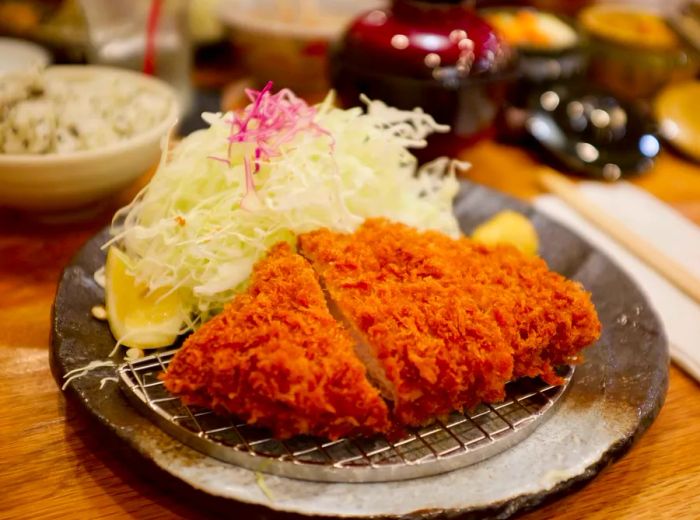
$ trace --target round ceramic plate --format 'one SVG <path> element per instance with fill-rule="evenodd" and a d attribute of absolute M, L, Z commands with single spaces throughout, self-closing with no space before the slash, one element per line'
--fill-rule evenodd
<path fill-rule="evenodd" d="M 262 486 L 258 473 L 204 456 L 173 439 L 132 408 L 116 384 L 109 383 L 100 391 L 100 379 L 116 375 L 113 367 L 97 369 L 67 385 L 67 394 L 118 436 L 126 445 L 171 475 L 206 493 L 245 503 L 263 505 L 282 514 L 292 512 L 309 515 L 372 518 L 392 517 L 413 518 L 451 517 L 470 512 L 470 517 L 496 516 L 504 518 L 566 492 L 595 476 L 605 465 L 622 455 L 653 421 L 663 403 L 668 383 L 668 350 L 661 324 L 637 287 L 617 266 L 573 233 L 520 202 L 479 186 L 464 183 L 454 208 L 465 233 L 496 212 L 510 207 L 531 216 L 541 238 L 541 255 L 553 269 L 582 282 L 591 293 L 604 327 L 600 342 L 586 350 L 586 362 L 578 367 L 557 411 L 527 439 L 507 451 L 472 466 L 436 476 L 400 482 L 348 484 L 310 482 L 266 475 Z M 115 344 L 106 324 L 91 317 L 90 307 L 103 301 L 103 290 L 94 282 L 93 272 L 105 262 L 100 246 L 107 238 L 106 230 L 87 243 L 64 272 L 55 301 L 51 358 L 53 373 L 60 385 L 66 372 L 106 357 Z"/>

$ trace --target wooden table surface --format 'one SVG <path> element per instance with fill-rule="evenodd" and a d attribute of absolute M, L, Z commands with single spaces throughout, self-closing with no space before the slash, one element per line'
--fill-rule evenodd
<path fill-rule="evenodd" d="M 102 432 L 71 404 L 65 402 L 48 369 L 48 348 L 51 307 L 60 271 L 83 242 L 109 221 L 109 209 L 89 223 L 61 226 L 44 226 L 8 213 L 0 213 L 0 518 L 87 518 L 106 517 L 161 518 L 203 518 L 207 515 L 171 487 L 162 485 L 114 450 L 112 444 L 103 442 Z M 700 518 L 700 385 L 672 366 L 668 399 L 654 425 L 631 451 L 582 490 L 523 517 L 529 519 L 615 519 Z M 525 198 L 537 193 L 533 172 L 537 163 L 526 152 L 487 141 L 463 154 L 474 166 L 469 176 L 478 181 Z M 700 225 L 700 168 L 669 154 L 662 155 L 655 170 L 637 182 Z M 229 505 L 228 513 L 219 516 L 245 519 L 266 517 Z M 133 189 L 113 201 L 112 207 L 124 202 L 134 193 Z"/>

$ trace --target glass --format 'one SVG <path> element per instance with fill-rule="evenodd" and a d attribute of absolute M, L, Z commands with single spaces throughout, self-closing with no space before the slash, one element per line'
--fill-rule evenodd
<path fill-rule="evenodd" d="M 187 16 L 188 0 L 80 0 L 88 25 L 90 43 L 88 58 L 91 63 L 143 71 L 152 74 L 168 83 L 176 89 L 180 103 L 181 115 L 187 114 L 191 105 L 192 89 L 190 76 L 191 64 L 191 46 L 188 31 Z"/>

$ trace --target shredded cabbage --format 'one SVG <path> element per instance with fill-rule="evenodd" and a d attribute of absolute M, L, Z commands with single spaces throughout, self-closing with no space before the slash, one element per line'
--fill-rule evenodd
<path fill-rule="evenodd" d="M 441 158 L 417 171 L 417 162 L 407 149 L 425 147 L 427 134 L 449 130 L 418 109 L 405 112 L 365 98 L 366 110 L 334 108 L 332 94 L 321 104 L 312 108 L 286 89 L 272 95 L 269 85 L 260 92 L 248 91 L 252 103 L 240 113 L 202 114 L 209 127 L 187 136 L 164 156 L 150 184 L 130 204 L 115 214 L 110 244 L 116 244 L 131 258 L 134 277 L 153 291 L 163 287 L 178 291 L 191 321 L 185 325 L 189 330 L 219 311 L 237 293 L 244 289 L 254 264 L 277 242 L 285 241 L 293 245 L 297 234 L 324 227 L 351 233 L 365 218 L 381 216 L 423 229 L 434 229 L 456 237 L 459 231 L 451 206 L 458 189 L 453 162 Z"/>

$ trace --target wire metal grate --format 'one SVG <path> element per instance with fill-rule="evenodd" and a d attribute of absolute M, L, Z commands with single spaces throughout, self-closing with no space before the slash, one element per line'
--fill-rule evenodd
<path fill-rule="evenodd" d="M 573 368 L 563 367 L 564 384 L 560 386 L 548 385 L 539 380 L 524 379 L 508 384 L 506 398 L 502 403 L 481 405 L 470 411 L 456 412 L 423 428 L 409 430 L 406 436 L 398 440 L 380 436 L 369 438 L 345 438 L 333 441 L 304 436 L 282 441 L 271 437 L 269 431 L 248 425 L 232 417 L 220 416 L 209 410 L 183 404 L 166 390 L 157 375 L 166 369 L 176 350 L 170 350 L 121 365 L 118 370 L 120 382 L 131 402 L 165 431 L 185 444 L 207 455 L 251 469 L 298 479 L 340 482 L 372 482 L 408 479 L 438 474 L 476 463 L 515 445 L 529 435 L 553 410 L 571 380 Z"/>

